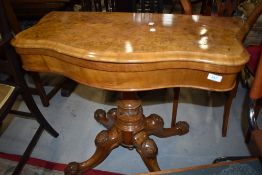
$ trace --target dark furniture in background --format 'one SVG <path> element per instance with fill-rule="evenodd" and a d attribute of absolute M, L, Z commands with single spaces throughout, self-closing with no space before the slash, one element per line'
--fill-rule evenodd
<path fill-rule="evenodd" d="M 202 0 L 201 12 L 199 12 L 203 15 L 210 16 L 210 15 L 225 16 L 232 16 L 235 11 L 236 11 L 239 1 L 237 0 L 215 0 L 217 1 L 209 0 Z"/>
<path fill-rule="evenodd" d="M 72 10 L 72 8 L 73 4 L 79 2 L 79 0 L 78 1 L 76 0 L 9 0 L 7 1 L 11 1 L 14 11 L 18 19 L 18 20 L 29 19 L 29 20 L 34 19 L 38 20 L 46 14 L 52 11 L 71 10 Z"/>
<path fill-rule="evenodd" d="M 3 9 L 6 17 L 8 21 L 7 21 L 12 30 L 14 34 L 16 34 L 22 31 L 20 23 L 25 20 L 28 21 L 35 21 L 35 22 L 49 12 L 55 10 L 65 10 L 72 6 L 73 2 L 66 0 L 14 0 L 12 1 L 8 0 L 4 0 L 3 3 Z M 42 103 L 45 107 L 49 106 L 49 102 L 54 95 L 62 88 L 66 86 L 67 90 L 64 90 L 63 96 L 69 96 L 72 90 L 74 89 L 75 83 L 74 83 L 68 79 L 62 77 L 58 77 L 54 86 L 48 93 L 45 89 L 45 82 L 41 78 L 39 73 L 31 72 L 27 72 L 32 79 L 35 87 L 30 88 L 32 94 L 39 95 Z"/>
<path fill-rule="evenodd" d="M 33 137 L 25 151 L 13 173 L 15 175 L 20 174 L 33 149 L 41 135 L 44 130 L 49 132 L 53 137 L 57 137 L 58 134 L 47 121 L 41 113 L 38 108 L 33 99 L 29 89 L 24 79 L 23 72 L 21 67 L 20 60 L 14 49 L 10 44 L 10 42 L 13 37 L 12 31 L 6 19 L 7 19 L 4 12 L 3 5 L 4 0 L 0 0 L 0 31 L 2 38 L 0 41 L 0 50 L 1 54 L 0 61 L 0 73 L 10 76 L 9 82 L 0 82 L 0 96 L 2 101 L 0 103 L 0 123 L 6 118 L 8 113 L 12 113 L 16 116 L 22 115 L 23 117 L 35 119 L 40 125 L 36 131 Z M 12 107 L 18 95 L 21 95 L 23 100 L 28 108 L 30 112 L 25 112 L 12 110 Z M 16 128 L 19 130 L 24 126 L 21 126 L 21 128 Z"/>
<path fill-rule="evenodd" d="M 104 10 L 108 12 L 144 12 L 142 13 L 148 12 L 152 13 L 155 12 L 162 13 L 163 9 L 163 0 L 83 0 L 88 7 L 83 9 L 88 9 L 88 11 L 92 11 L 93 8 L 94 10 L 95 11 L 100 11 Z M 95 7 L 92 8 L 92 5 L 93 6 Z"/>

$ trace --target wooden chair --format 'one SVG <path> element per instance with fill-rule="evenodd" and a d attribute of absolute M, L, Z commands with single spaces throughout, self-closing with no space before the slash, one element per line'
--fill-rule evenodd
<path fill-rule="evenodd" d="M 20 160 L 13 173 L 15 175 L 20 174 L 33 149 L 41 135 L 44 130 L 49 132 L 53 137 L 57 137 L 58 134 L 47 121 L 41 113 L 38 108 L 33 99 L 29 89 L 24 79 L 19 58 L 14 49 L 10 44 L 10 39 L 11 41 L 13 35 L 5 17 L 3 6 L 3 0 L 0 0 L 0 31 L 2 38 L 0 42 L 0 49 L 4 58 L 0 57 L 0 72 L 9 76 L 12 77 L 12 81 L 8 81 L 8 85 L 7 83 L 0 82 L 0 123 L 6 118 L 8 113 L 16 114 L 15 116 L 21 115 L 27 118 L 37 119 L 36 120 L 39 124 L 39 126 L 33 137 L 22 156 Z M 12 110 L 12 107 L 18 95 L 21 95 L 23 100 L 28 108 L 30 112 L 25 112 Z M 19 130 L 20 128 L 16 128 Z"/>
<path fill-rule="evenodd" d="M 12 30 L 15 34 L 19 33 L 21 30 L 20 26 L 13 9 L 13 6 L 21 8 L 24 7 L 24 8 L 29 10 L 28 12 L 23 11 L 17 12 L 20 16 L 25 17 L 26 17 L 26 13 L 28 14 L 27 18 L 33 17 L 34 19 L 39 18 L 45 14 L 46 13 L 53 9 L 58 9 L 62 8 L 62 4 L 66 2 L 68 2 L 68 0 L 47 0 L 35 1 L 25 0 L 15 1 L 12 5 L 9 0 L 7 0 L 3 2 L 5 15 Z M 34 88 L 30 88 L 32 94 L 39 95 L 40 98 L 42 103 L 45 107 L 49 106 L 49 102 L 52 97 L 64 86 L 66 82 L 68 82 L 66 78 L 61 78 L 60 76 L 57 82 L 51 90 L 47 93 L 44 88 L 44 83 L 40 77 L 39 73 L 30 72 L 26 72 L 32 77 L 35 86 Z M 41 9 L 47 8 L 48 9 L 40 11 L 36 14 L 35 15 L 34 11 L 30 11 L 31 7 L 32 9 L 35 4 L 37 9 L 41 7 Z M 50 6 L 50 2 L 52 4 L 52 2 L 57 2 L 51 6 Z M 69 96 L 69 94 L 64 93 L 64 96 Z M 49 4 L 49 6 L 47 5 L 43 5 L 45 4 Z M 21 12 L 25 12 L 21 14 L 19 14 Z M 34 2 L 33 4 L 31 3 Z"/>
<path fill-rule="evenodd" d="M 211 0 L 202 0 L 202 4 L 200 13 L 203 15 L 210 16 L 210 15 L 225 16 L 232 16 L 237 7 L 237 2 L 239 1 L 233 0 L 219 0 L 215 1 Z"/>
<path fill-rule="evenodd" d="M 227 129 L 230 112 L 230 110 L 232 103 L 233 99 L 235 96 L 237 91 L 238 81 L 235 83 L 235 87 L 232 90 L 225 93 L 226 97 L 226 101 L 224 105 L 223 123 L 222 128 L 222 136 L 225 137 L 227 133 Z M 172 119 L 171 126 L 175 126 L 176 121 L 177 109 L 179 97 L 180 88 L 174 88 L 174 92 L 173 105 Z M 258 12 L 260 7 L 259 8 L 258 6 L 257 11 L 254 11 L 247 20 L 248 24 L 250 29 L 252 27 L 261 12 L 260 13 Z M 189 0 L 181 0 L 181 3 L 184 9 L 186 15 L 187 14 L 192 14 L 192 8 Z"/>
<path fill-rule="evenodd" d="M 260 54 L 260 57 L 259 61 L 253 81 L 251 87 L 249 91 L 249 107 L 247 115 L 248 125 L 248 130 L 246 136 L 246 143 L 248 143 L 252 155 L 262 159 L 262 132 L 261 128 L 258 127 L 257 122 L 257 118 L 261 108 L 262 108 L 262 54 Z M 249 17 L 246 22 L 250 25 L 248 26 L 253 26 L 257 18 L 261 15 L 262 11 L 262 1 Z M 221 158 L 217 158 L 214 162 L 219 162 L 223 161 L 244 159 L 247 157 L 219 157 Z"/>
<path fill-rule="evenodd" d="M 262 52 L 262 44 L 260 45 L 252 45 L 254 44 L 247 46 L 246 49 L 250 55 L 250 59 L 248 63 L 246 65 L 244 69 L 241 73 L 241 83 L 243 87 L 250 88 L 255 75 L 260 57 L 260 56 Z"/>

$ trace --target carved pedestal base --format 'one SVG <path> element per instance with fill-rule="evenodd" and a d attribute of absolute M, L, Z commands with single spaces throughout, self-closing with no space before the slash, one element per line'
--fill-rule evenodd
<path fill-rule="evenodd" d="M 99 108 L 95 113 L 95 119 L 107 128 L 107 130 L 101 131 L 97 136 L 95 140 L 96 147 L 97 147 L 95 152 L 91 158 L 81 163 L 73 162 L 69 163 L 65 170 L 65 175 L 76 175 L 89 169 L 93 168 L 102 162 L 110 153 L 113 149 L 121 145 L 130 149 L 135 148 L 140 155 L 143 160 L 149 171 L 156 171 L 160 170 L 158 165 L 156 156 L 157 156 L 158 149 L 155 143 L 149 136 L 154 135 L 158 137 L 167 137 L 177 135 L 182 135 L 186 134 L 189 130 L 189 125 L 185 122 L 177 122 L 175 126 L 171 128 L 164 128 L 164 122 L 162 118 L 156 114 L 152 114 L 146 118 L 143 114 L 141 103 L 141 101 L 136 98 L 135 93 L 124 93 L 122 99 L 118 101 L 118 107 L 110 110 L 107 113 Z"/>

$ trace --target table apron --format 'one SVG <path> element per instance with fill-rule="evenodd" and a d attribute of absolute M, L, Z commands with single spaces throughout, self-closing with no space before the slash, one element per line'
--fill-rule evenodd
<path fill-rule="evenodd" d="M 42 72 L 48 72 L 60 74 L 72 79 L 82 84 L 90 86 L 109 90 L 120 91 L 138 91 L 156 89 L 178 87 L 187 87 L 210 90 L 217 91 L 229 91 L 234 87 L 237 73 L 226 73 L 226 74 L 203 71 L 199 70 L 182 68 L 150 70 L 151 71 L 138 71 L 134 72 L 122 71 L 115 72 L 115 71 L 110 72 L 108 71 L 94 69 L 83 67 L 52 57 L 51 60 L 49 56 L 37 55 L 21 55 L 24 69 L 29 71 Z M 219 76 L 223 76 L 221 82 L 212 81 L 207 78 L 209 73 L 213 73 Z"/>

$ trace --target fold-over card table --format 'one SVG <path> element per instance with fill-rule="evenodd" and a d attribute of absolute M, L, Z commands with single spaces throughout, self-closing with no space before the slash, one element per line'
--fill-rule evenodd
<path fill-rule="evenodd" d="M 34 26 L 18 34 L 12 42 L 17 51 L 21 56 L 23 68 L 28 71 L 58 73 L 85 85 L 108 90 L 119 91 L 122 97 L 118 100 L 117 107 L 106 112 L 100 109 L 95 112 L 95 119 L 108 129 L 100 132 L 95 139 L 96 151 L 90 159 L 81 163 L 73 162 L 68 165 L 65 171 L 67 175 L 79 173 L 94 167 L 100 163 L 110 154 L 111 150 L 120 145 L 131 149 L 135 148 L 150 171 L 156 171 L 160 169 L 157 162 L 157 147 L 155 143 L 149 136 L 166 137 L 186 134 L 189 129 L 188 123 L 181 121 L 176 123 L 174 127 L 164 128 L 164 123 L 162 118 L 156 114 L 145 117 L 142 110 L 141 102 L 136 95 L 137 91 L 177 87 L 187 87 L 218 91 L 228 91 L 234 88 L 237 75 L 248 60 L 249 56 L 240 42 L 248 28 L 246 23 L 238 18 L 234 18 L 176 15 L 170 14 L 116 13 L 74 12 L 51 12 L 43 18 Z"/>

